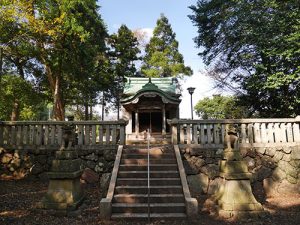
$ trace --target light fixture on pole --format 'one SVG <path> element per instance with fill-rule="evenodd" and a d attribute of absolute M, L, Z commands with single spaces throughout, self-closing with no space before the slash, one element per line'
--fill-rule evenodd
<path fill-rule="evenodd" d="M 193 109 L 192 96 L 194 92 L 195 88 L 194 87 L 191 87 L 187 88 L 188 91 L 191 96 L 191 117 L 193 121 Z"/>

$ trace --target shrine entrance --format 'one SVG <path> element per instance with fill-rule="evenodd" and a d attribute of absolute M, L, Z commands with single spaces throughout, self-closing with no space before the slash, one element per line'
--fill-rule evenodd
<path fill-rule="evenodd" d="M 151 133 L 161 133 L 162 131 L 162 119 L 163 121 L 162 113 L 160 112 L 143 112 L 139 113 L 139 126 L 140 132 L 147 131 L 145 130 L 149 129 Z"/>

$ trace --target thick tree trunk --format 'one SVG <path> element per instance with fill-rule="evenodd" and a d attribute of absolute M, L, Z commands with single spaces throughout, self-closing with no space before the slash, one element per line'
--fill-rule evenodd
<path fill-rule="evenodd" d="M 18 100 L 15 100 L 13 105 L 13 109 L 11 115 L 11 121 L 17 121 L 19 119 L 19 115 L 20 109 Z"/>

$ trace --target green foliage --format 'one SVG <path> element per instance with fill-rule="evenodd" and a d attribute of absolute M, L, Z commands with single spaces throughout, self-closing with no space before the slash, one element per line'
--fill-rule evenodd
<path fill-rule="evenodd" d="M 141 58 L 137 56 L 140 53 L 139 44 L 137 39 L 132 31 L 125 25 L 121 25 L 116 34 L 112 34 L 109 39 L 110 48 L 110 56 L 113 75 L 112 80 L 114 83 L 109 89 L 112 96 L 112 100 L 116 103 L 118 108 L 119 100 L 119 95 L 122 93 L 125 79 L 125 77 L 129 77 L 136 76 L 137 70 L 135 66 L 135 62 Z"/>
<path fill-rule="evenodd" d="M 0 40 L 0 47 L 4 49 L 5 59 L 5 66 L 11 70 L 16 68 L 21 77 L 32 75 L 41 86 L 40 88 L 52 95 L 54 110 L 54 118 L 58 120 L 64 120 L 64 109 L 66 104 L 74 104 L 74 101 L 84 101 L 84 104 L 89 105 L 95 102 L 98 92 L 103 89 L 105 77 L 100 77 L 106 69 L 102 68 L 103 57 L 106 57 L 104 53 L 106 49 L 105 42 L 107 35 L 106 28 L 100 16 L 97 11 L 98 7 L 95 0 L 64 0 L 60 1 L 50 0 L 33 1 L 21 0 L 22 1 L 5 2 L 5 6 L 1 8 L 0 15 L 1 22 L 0 29 L 2 34 Z M 13 29 L 6 29 L 9 27 Z"/>
<path fill-rule="evenodd" d="M 116 34 L 111 35 L 109 45 L 110 43 L 111 49 L 111 50 L 110 54 L 112 58 L 112 62 L 116 76 L 120 77 L 129 76 L 135 76 L 136 70 L 136 68 L 134 62 L 138 60 L 139 60 L 138 53 L 139 55 L 140 51 L 138 47 L 139 45 L 137 38 L 135 37 L 133 33 L 126 25 L 122 25 L 118 30 L 118 33 Z"/>
<path fill-rule="evenodd" d="M 221 87 L 237 87 L 242 94 L 241 97 L 242 101 L 249 106 L 253 112 L 257 112 L 264 117 L 277 116 L 281 117 L 288 116 L 294 116 L 300 114 L 300 93 L 299 89 L 300 79 L 300 14 L 299 1 L 293 0 L 286 1 L 274 0 L 247 1 L 243 0 L 198 0 L 197 5 L 190 7 L 194 14 L 189 16 L 198 29 L 198 35 L 195 39 L 195 43 L 201 48 L 200 56 L 203 57 L 204 61 L 209 67 L 211 74 L 216 80 Z"/>
<path fill-rule="evenodd" d="M 157 20 L 156 26 L 153 33 L 153 37 L 150 39 L 150 43 L 146 47 L 144 60 L 144 64 L 142 67 L 142 73 L 147 77 L 163 77 L 183 75 L 191 75 L 192 71 L 190 67 L 185 66 L 182 54 L 178 51 L 178 42 L 175 38 L 176 36 L 171 27 L 169 23 L 167 18 L 163 15 Z"/>
<path fill-rule="evenodd" d="M 33 120 L 40 119 L 40 112 L 43 107 L 43 103 L 45 100 L 44 96 L 33 89 L 32 84 L 18 76 L 12 75 L 4 75 L 1 80 L 0 99 L 0 120 L 10 120 L 14 109 L 15 110 L 18 110 L 17 114 L 17 119 L 22 120 Z M 15 108 L 17 104 L 17 109 Z"/>
<path fill-rule="evenodd" d="M 236 97 L 232 96 L 228 96 L 214 95 L 212 99 L 207 97 L 197 103 L 195 107 L 196 114 L 204 119 L 230 119 L 243 118 L 248 117 L 249 112 L 246 107 L 240 106 L 238 102 Z"/>

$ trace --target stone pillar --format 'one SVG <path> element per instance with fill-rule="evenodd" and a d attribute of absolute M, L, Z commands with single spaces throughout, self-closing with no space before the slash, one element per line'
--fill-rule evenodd
<path fill-rule="evenodd" d="M 138 113 L 138 109 L 135 113 L 135 130 L 136 138 L 138 138 L 139 132 L 139 122 Z"/>
<path fill-rule="evenodd" d="M 166 117 L 165 104 L 163 104 L 162 111 L 162 135 L 164 139 L 166 135 Z"/>
<path fill-rule="evenodd" d="M 263 213 L 263 208 L 261 204 L 257 202 L 252 192 L 250 181 L 250 177 L 251 173 L 248 172 L 248 168 L 246 162 L 243 161 L 240 152 L 238 144 L 238 139 L 236 130 L 228 125 L 226 125 L 226 129 L 224 141 L 224 153 L 223 158 L 220 164 L 220 175 L 224 180 L 224 184 L 218 191 L 214 197 L 218 206 L 218 211 L 220 216 L 228 218 L 231 217 L 238 217 L 251 216 L 255 214 L 259 214 Z"/>
<path fill-rule="evenodd" d="M 75 127 L 71 125 L 66 125 L 68 126 L 63 126 L 63 142 L 61 147 L 56 153 L 56 158 L 53 160 L 52 165 L 51 172 L 48 173 L 49 180 L 49 184 L 48 189 L 46 196 L 42 199 L 42 208 L 58 210 L 61 213 L 67 214 L 69 210 L 70 211 L 74 210 L 80 205 L 84 198 L 83 191 L 80 184 L 80 179 L 82 172 L 80 167 L 81 163 L 81 160 L 74 149 L 74 144 L 75 138 L 74 129 Z"/>

